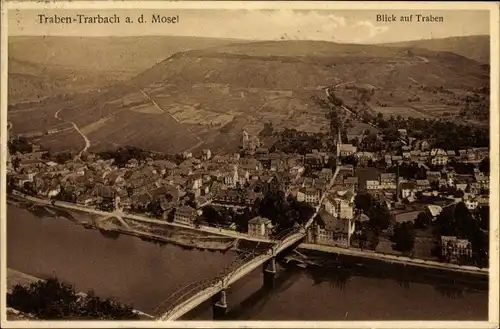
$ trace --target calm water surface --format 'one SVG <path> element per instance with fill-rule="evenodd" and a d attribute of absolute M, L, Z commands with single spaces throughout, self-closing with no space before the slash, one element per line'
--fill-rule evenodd
<path fill-rule="evenodd" d="M 7 225 L 8 267 L 39 277 L 56 276 L 75 285 L 78 290 L 85 291 L 92 289 L 99 295 L 105 297 L 114 297 L 142 311 L 151 313 L 156 306 L 179 288 L 195 281 L 214 277 L 236 258 L 236 254 L 182 249 L 172 245 L 161 246 L 132 237 L 122 235 L 115 239 L 105 237 L 98 231 L 85 229 L 67 220 L 46 217 L 40 218 L 25 210 L 9 206 Z M 227 318 L 245 320 L 485 320 L 487 316 L 488 295 L 487 289 L 439 287 L 433 284 L 411 282 L 402 284 L 396 280 L 354 275 L 340 277 L 337 268 L 324 268 L 318 271 L 292 267 L 281 268 L 274 292 L 262 289 L 262 270 L 257 270 L 235 284 L 228 292 L 229 309 Z M 206 302 L 185 316 L 185 319 L 210 320 L 212 315 L 210 303 Z"/>

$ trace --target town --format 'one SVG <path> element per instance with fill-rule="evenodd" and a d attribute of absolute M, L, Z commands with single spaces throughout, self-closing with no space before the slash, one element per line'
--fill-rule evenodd
<path fill-rule="evenodd" d="M 431 141 L 414 137 L 411 130 L 404 128 L 384 130 L 377 134 L 366 130 L 358 134 L 346 134 L 347 120 L 331 111 L 328 116 L 332 122 L 330 135 L 313 136 L 290 129 L 277 133 L 269 122 L 258 136 L 251 136 L 244 130 L 241 135 L 241 150 L 236 153 L 213 154 L 209 149 L 203 149 L 198 155 L 188 151 L 175 155 L 158 154 L 129 147 L 121 148 L 113 152 L 85 153 L 81 157 L 66 153 L 52 154 L 24 136 L 11 139 L 9 150 L 8 190 L 13 193 L 20 192 L 45 198 L 75 203 L 79 205 L 110 212 L 116 209 L 193 227 L 211 226 L 259 237 L 272 237 L 306 222 L 318 205 L 320 210 L 307 234 L 306 243 L 312 244 L 369 250 L 386 254 L 407 255 L 416 258 L 484 267 L 488 267 L 489 193 L 489 147 L 446 149 L 434 146 Z M 392 118 L 386 121 L 380 116 L 369 119 L 379 126 L 403 125 L 403 118 Z M 278 141 L 267 149 L 260 140 L 270 135 L 279 136 Z"/>

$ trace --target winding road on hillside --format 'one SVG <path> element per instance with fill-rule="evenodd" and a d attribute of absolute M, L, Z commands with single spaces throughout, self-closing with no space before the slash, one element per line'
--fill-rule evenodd
<path fill-rule="evenodd" d="M 75 123 L 71 121 L 67 121 L 59 117 L 59 112 L 60 114 L 61 110 L 59 110 L 55 113 L 54 117 L 59 120 L 65 122 L 71 123 L 77 132 L 81 135 L 85 142 L 85 147 L 78 153 L 77 157 L 81 157 L 82 153 L 87 151 L 90 148 L 91 144 L 90 140 L 87 137 L 78 127 Z"/>

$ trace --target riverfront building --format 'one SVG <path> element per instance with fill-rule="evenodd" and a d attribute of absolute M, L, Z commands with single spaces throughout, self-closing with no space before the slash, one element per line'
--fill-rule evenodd
<path fill-rule="evenodd" d="M 196 218 L 196 210 L 193 208 L 189 206 L 183 206 L 181 207 L 175 211 L 174 218 L 174 222 L 176 223 L 193 226 Z"/>
<path fill-rule="evenodd" d="M 258 216 L 259 217 L 255 217 L 248 222 L 248 234 L 252 236 L 261 237 L 269 237 L 270 234 L 272 229 L 272 225 L 271 220 Z"/>
<path fill-rule="evenodd" d="M 459 239 L 455 236 L 441 236 L 441 241 L 442 255 L 446 260 L 447 262 L 454 263 L 458 263 L 461 259 L 465 258 L 470 259 L 472 256 L 472 247 L 470 242 L 466 239 Z"/>

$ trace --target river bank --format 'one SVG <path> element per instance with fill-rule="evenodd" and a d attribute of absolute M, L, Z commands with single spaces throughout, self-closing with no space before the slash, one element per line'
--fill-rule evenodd
<path fill-rule="evenodd" d="M 18 200 L 7 200 L 7 204 L 27 210 L 38 216 L 51 217 L 60 217 L 68 220 L 87 229 L 95 229 L 100 231 L 108 237 L 114 237 L 113 233 L 122 234 L 138 237 L 146 241 L 158 243 L 167 243 L 188 248 L 194 248 L 202 250 L 221 251 L 226 251 L 233 247 L 237 242 L 236 238 L 227 237 L 223 235 L 209 234 L 192 229 L 186 229 L 175 227 L 168 227 L 165 225 L 155 225 L 151 223 L 144 224 L 136 220 L 127 220 L 127 223 L 131 224 L 130 227 L 124 227 L 112 219 L 103 222 L 99 221 L 99 217 L 73 210 L 69 211 L 59 207 L 50 205 L 34 205 Z"/>
<path fill-rule="evenodd" d="M 164 238 L 158 239 L 149 229 L 161 228 L 160 230 L 165 231 L 167 227 L 174 228 L 184 232 L 188 232 L 192 233 L 189 239 L 183 239 L 181 234 L 173 235 L 166 237 L 166 241 L 187 247 L 214 250 L 229 250 L 235 243 L 235 241 L 230 242 L 217 240 L 216 236 L 221 237 L 236 238 L 240 240 L 251 240 L 255 241 L 255 238 L 245 234 L 225 229 L 219 229 L 204 227 L 197 228 L 180 225 L 136 215 L 128 214 L 124 216 L 128 221 L 141 228 L 136 230 L 141 233 L 127 233 L 130 234 L 139 234 L 145 239 L 150 239 L 158 241 Z M 298 247 L 305 249 L 319 251 L 330 254 L 341 254 L 359 257 L 369 260 L 377 260 L 388 263 L 403 264 L 415 267 L 426 267 L 444 271 L 468 273 L 480 275 L 488 276 L 489 270 L 485 268 L 479 268 L 471 266 L 464 266 L 453 264 L 386 254 L 365 250 L 350 248 L 343 248 L 313 244 L 303 244 Z M 47 205 L 47 201 L 41 199 L 29 197 L 30 200 L 43 203 L 45 208 L 57 208 L 57 206 Z M 213 241 L 200 243 L 200 237 L 206 236 L 206 234 L 213 234 Z M 259 238 L 260 242 L 271 243 L 274 242 L 267 238 Z M 65 203 L 58 202 L 61 207 L 70 206 Z M 89 221 L 85 221 L 88 226 Z"/>
<path fill-rule="evenodd" d="M 60 280 L 73 284 L 78 291 L 93 291 L 104 298 L 113 298 L 146 313 L 154 314 L 156 307 L 178 290 L 192 283 L 217 277 L 239 257 L 236 252 L 204 251 L 167 244 L 150 243 L 121 233 L 115 238 L 107 238 L 97 230 L 88 230 L 67 220 L 50 217 L 39 217 L 30 212 L 9 205 L 7 211 L 7 266 L 39 278 L 46 278 L 56 275 Z M 458 282 L 450 287 L 450 283 L 454 281 L 447 271 L 444 280 L 437 280 L 432 276 L 424 281 L 419 279 L 413 268 L 406 267 L 409 283 L 398 278 L 397 273 L 406 269 L 381 262 L 374 262 L 372 266 L 355 269 L 338 269 L 336 264 L 302 268 L 290 266 L 279 274 L 275 291 L 269 292 L 262 290 L 262 268 L 256 269 L 230 287 L 228 292 L 229 310 L 228 319 L 243 320 L 307 320 L 314 321 L 371 320 L 485 320 L 488 314 L 488 291 L 483 289 L 464 289 Z M 208 301 L 187 317 L 194 320 L 212 320 L 212 304 Z M 251 241 L 240 240 L 239 249 L 255 248 Z M 337 259 L 335 255 L 323 253 L 321 257 Z M 257 248 L 265 248 L 267 244 L 261 243 Z M 306 254 L 308 258 L 314 259 L 312 254 Z M 458 290 L 463 294 L 449 292 Z"/>

